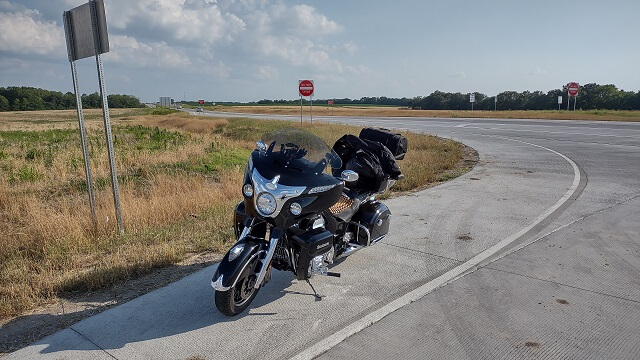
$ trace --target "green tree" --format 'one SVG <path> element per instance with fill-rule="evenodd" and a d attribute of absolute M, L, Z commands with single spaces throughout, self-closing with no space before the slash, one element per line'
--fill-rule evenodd
<path fill-rule="evenodd" d="M 9 111 L 10 109 L 10 107 L 8 99 L 1 95 L 0 96 L 0 111 Z"/>

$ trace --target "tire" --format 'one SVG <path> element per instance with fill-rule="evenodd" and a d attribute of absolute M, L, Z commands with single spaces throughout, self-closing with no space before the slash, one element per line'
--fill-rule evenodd
<path fill-rule="evenodd" d="M 215 304 L 217 309 L 223 314 L 229 316 L 234 316 L 239 314 L 245 310 L 252 302 L 256 296 L 259 290 L 254 287 L 257 276 L 254 270 L 257 262 L 254 259 L 253 263 L 246 267 L 244 271 L 239 277 L 235 285 L 227 291 L 215 291 Z"/>

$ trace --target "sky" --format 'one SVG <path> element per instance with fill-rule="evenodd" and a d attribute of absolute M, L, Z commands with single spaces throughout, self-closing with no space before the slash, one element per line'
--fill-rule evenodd
<path fill-rule="evenodd" d="M 175 101 L 192 100 L 249 102 L 264 99 L 297 99 L 299 79 L 314 79 L 316 99 L 376 97 L 407 97 L 426 96 L 436 90 L 448 92 L 480 92 L 491 96 L 503 91 L 547 91 L 561 87 L 569 82 L 611 84 L 628 91 L 640 91 L 640 0 L 487 0 L 483 1 L 453 0 L 331 0 L 301 1 L 277 0 L 104 0 L 111 51 L 102 55 L 107 93 L 135 95 L 145 102 L 157 102 L 160 96 L 171 96 Z M 88 2 L 84 0 L 0 0 L 0 87 L 30 86 L 65 92 L 73 90 L 61 13 Z M 95 58 L 77 60 L 81 94 L 99 91 Z"/>

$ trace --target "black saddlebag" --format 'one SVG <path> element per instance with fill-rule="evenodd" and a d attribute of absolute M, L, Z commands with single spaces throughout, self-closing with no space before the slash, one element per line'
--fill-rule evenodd
<path fill-rule="evenodd" d="M 369 234 L 359 228 L 355 229 L 357 232 L 357 242 L 361 245 L 365 246 L 368 242 L 373 243 L 381 240 L 388 233 L 390 224 L 391 212 L 385 204 L 377 201 L 374 201 L 363 204 L 352 220 L 367 228 Z"/>
<path fill-rule="evenodd" d="M 399 133 L 392 133 L 389 129 L 381 128 L 363 128 L 360 133 L 359 138 L 379 142 L 388 148 L 394 156 L 396 160 L 402 160 L 404 157 L 408 149 L 408 139 Z"/>
<path fill-rule="evenodd" d="M 346 169 L 356 171 L 360 176 L 358 182 L 350 188 L 375 192 L 381 192 L 387 189 L 388 179 L 398 179 L 401 174 L 401 171 L 397 164 L 393 155 L 388 148 L 378 142 L 362 139 L 353 135 L 345 135 L 334 144 L 333 148 L 342 160 L 343 166 L 339 169 L 334 169 L 334 176 L 340 176 L 340 172 Z"/>

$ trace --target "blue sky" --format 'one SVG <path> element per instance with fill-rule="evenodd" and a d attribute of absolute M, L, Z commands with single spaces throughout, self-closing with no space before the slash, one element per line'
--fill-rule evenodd
<path fill-rule="evenodd" d="M 551 90 L 569 82 L 613 84 L 625 90 L 640 91 L 640 1 L 543 0 L 429 1 L 384 1 L 334 0 L 312 1 L 230 0 L 105 0 L 111 51 L 103 55 L 107 92 L 132 94 L 144 101 L 158 101 L 159 96 L 172 96 L 175 100 L 254 101 L 262 99 L 296 99 L 298 79 L 313 79 L 316 87 L 315 98 L 358 98 L 366 96 L 407 97 L 424 96 L 436 90 L 465 93 L 475 91 L 491 95 L 507 90 Z M 0 86 L 32 86 L 65 92 L 73 90 L 61 20 L 63 11 L 82 4 L 88 0 L 0 0 Z M 81 92 L 90 93 L 98 90 L 95 61 L 89 58 L 78 62 Z"/>

